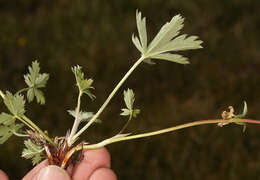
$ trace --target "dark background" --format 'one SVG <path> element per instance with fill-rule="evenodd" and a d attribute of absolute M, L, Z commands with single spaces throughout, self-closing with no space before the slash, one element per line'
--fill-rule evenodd
<path fill-rule="evenodd" d="M 148 31 L 150 39 L 155 35 L 163 24 L 177 14 L 181 14 L 186 18 L 184 33 L 198 35 L 203 42 L 204 49 L 181 53 L 190 58 L 191 64 L 185 66 L 168 62 L 159 62 L 154 67 L 144 64 L 140 65 L 113 99 L 100 118 L 104 121 L 101 125 L 92 126 L 87 133 L 83 135 L 84 139 L 91 142 L 96 142 L 113 135 L 122 127 L 126 119 L 119 116 L 120 110 L 124 105 L 122 93 L 128 87 L 134 89 L 136 96 L 136 106 L 142 110 L 140 116 L 130 124 L 128 131 L 135 133 L 146 132 L 197 120 L 220 118 L 220 114 L 229 105 L 233 105 L 239 114 L 242 110 L 243 99 L 247 101 L 249 108 L 248 118 L 260 119 L 259 75 L 260 63 L 260 0 L 143 0 L 121 1 L 111 0 L 107 1 L 95 0 L 90 1 L 76 0 L 28 0 L 24 1 L 12 0 L 8 1 L 0 0 L 0 89 L 15 92 L 25 86 L 22 75 L 27 72 L 27 67 L 33 60 L 38 59 L 41 64 L 42 72 L 50 72 L 50 79 L 45 92 L 47 100 L 45 106 L 41 106 L 34 103 L 27 105 L 27 114 L 38 125 L 43 129 L 47 129 L 52 137 L 57 136 L 63 136 L 72 125 L 73 119 L 67 114 L 66 110 L 75 108 L 77 93 L 74 78 L 70 68 L 76 64 L 82 65 L 87 76 L 95 79 L 94 85 L 97 98 L 94 102 L 84 97 L 83 108 L 93 112 L 98 109 L 115 85 L 139 56 L 139 52 L 135 48 L 131 41 L 131 34 L 136 31 L 135 12 L 138 8 L 147 19 Z M 205 125 L 159 136 L 108 145 L 112 158 L 112 168 L 117 174 L 120 179 L 133 179 L 166 180 L 177 179 L 198 180 L 205 179 L 209 180 L 224 179 L 236 180 L 259 179 L 260 161 L 260 127 L 248 125 L 246 133 L 242 133 L 242 127 L 233 125 L 221 128 L 214 125 Z M 12 137 L 7 143 L 1 145 L 0 156 L 0 168 L 7 172 L 11 179 L 20 179 L 32 168 L 31 162 L 20 157 L 24 145 L 21 138 Z M 2 102 L 0 108 L 2 112 L 6 110 Z"/>

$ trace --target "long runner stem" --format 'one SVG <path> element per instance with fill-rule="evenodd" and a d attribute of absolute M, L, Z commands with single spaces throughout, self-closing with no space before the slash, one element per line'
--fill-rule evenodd
<path fill-rule="evenodd" d="M 259 120 L 245 119 L 235 119 L 226 120 L 220 119 L 217 119 L 213 120 L 206 120 L 196 121 L 184 124 L 179 125 L 164 129 L 156 131 L 145 133 L 135 135 L 127 136 L 115 136 L 108 139 L 104 140 L 99 143 L 95 144 L 82 144 L 82 143 L 72 148 L 66 155 L 62 163 L 62 168 L 66 167 L 66 163 L 75 152 L 84 149 L 97 149 L 116 142 L 124 141 L 133 139 L 137 139 L 147 137 L 166 133 L 186 128 L 209 124 L 214 124 L 226 122 L 229 123 L 240 123 L 259 124 L 260 126 L 260 122 Z"/>

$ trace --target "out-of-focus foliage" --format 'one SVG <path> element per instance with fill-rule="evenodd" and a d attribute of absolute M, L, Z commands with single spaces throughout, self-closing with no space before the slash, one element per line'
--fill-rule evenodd
<path fill-rule="evenodd" d="M 239 108 L 244 99 L 248 104 L 248 117 L 260 119 L 259 109 L 260 105 L 260 84 L 259 70 L 260 66 L 260 25 L 260 0 L 184 0 L 174 0 L 170 1 L 160 0 L 105 1 L 95 0 L 90 1 L 48 0 L 31 0 L 23 1 L 13 0 L 0 2 L 0 80 L 1 90 L 13 89 L 17 90 L 24 87 L 22 74 L 27 72 L 26 68 L 36 58 L 41 64 L 43 71 L 50 73 L 50 79 L 45 91 L 46 97 L 46 106 L 40 106 L 34 103 L 25 109 L 33 107 L 36 111 L 26 113 L 43 129 L 47 129 L 50 135 L 64 135 L 73 122 L 73 118 L 65 110 L 74 109 L 77 93 L 74 77 L 70 70 L 71 66 L 79 64 L 88 72 L 87 76 L 95 78 L 95 94 L 97 98 L 94 104 L 85 97 L 82 107 L 94 112 L 104 100 L 123 74 L 139 55 L 131 41 L 131 34 L 136 30 L 135 19 L 136 8 L 140 10 L 149 19 L 148 40 L 156 34 L 164 22 L 170 20 L 174 15 L 181 14 L 185 19 L 184 33 L 198 35 L 203 42 L 204 49 L 184 53 L 190 60 L 191 64 L 186 66 L 166 62 L 158 62 L 158 66 L 140 66 L 130 78 L 101 117 L 103 123 L 92 127 L 84 139 L 93 142 L 110 136 L 118 131 L 124 124 L 123 117 L 119 116 L 120 108 L 124 106 L 122 99 L 123 90 L 131 86 L 135 91 L 135 98 L 142 112 L 138 117 L 138 121 L 132 122 L 128 128 L 130 132 L 141 132 L 155 130 L 190 121 L 211 118 L 219 118 L 222 111 L 229 105 Z M 259 179 L 260 159 L 259 127 L 250 125 L 244 134 L 239 127 L 220 128 L 213 126 L 205 126 L 184 130 L 166 135 L 130 142 L 124 142 L 108 146 L 112 156 L 112 167 L 121 179 L 162 179 L 166 180 L 179 179 L 211 180 L 222 179 L 238 180 L 243 179 Z M 20 153 L 23 147 L 23 141 L 12 137 L 10 141 L 0 148 L 0 168 L 7 172 L 12 179 L 20 179 L 31 167 L 30 162 L 20 158 Z M 0 107 L 1 112 L 5 110 L 3 103 Z"/>

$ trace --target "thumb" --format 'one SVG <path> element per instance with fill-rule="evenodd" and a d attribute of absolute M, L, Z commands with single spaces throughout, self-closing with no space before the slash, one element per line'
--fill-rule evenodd
<path fill-rule="evenodd" d="M 40 172 L 35 176 L 34 180 L 71 180 L 71 179 L 68 174 L 65 170 L 57 166 L 51 165 L 49 166 L 47 166 L 40 170 Z"/>

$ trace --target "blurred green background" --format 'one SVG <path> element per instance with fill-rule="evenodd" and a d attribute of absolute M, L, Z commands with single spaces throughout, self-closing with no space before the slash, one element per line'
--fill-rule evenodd
<path fill-rule="evenodd" d="M 27 67 L 33 60 L 38 59 L 41 64 L 42 72 L 50 72 L 50 79 L 45 92 L 47 100 L 45 106 L 41 106 L 34 103 L 27 105 L 27 115 L 33 119 L 42 129 L 48 130 L 51 136 L 63 136 L 72 125 L 73 119 L 67 114 L 66 110 L 75 108 L 77 92 L 74 78 L 70 68 L 78 64 L 84 67 L 84 71 L 88 77 L 94 78 L 95 94 L 98 98 L 93 102 L 84 97 L 83 109 L 94 111 L 98 109 L 115 85 L 138 57 L 139 53 L 132 44 L 131 39 L 132 32 L 136 32 L 135 12 L 138 8 L 148 20 L 148 31 L 150 39 L 155 35 L 163 24 L 177 14 L 181 14 L 186 18 L 184 33 L 198 35 L 203 42 L 204 49 L 181 53 L 190 58 L 191 64 L 185 66 L 168 62 L 159 62 L 154 66 L 143 64 L 139 67 L 120 90 L 100 118 L 104 122 L 100 125 L 92 126 L 83 138 L 90 142 L 96 142 L 113 135 L 124 125 L 127 119 L 119 116 L 120 110 L 124 105 L 122 93 L 128 87 L 134 89 L 136 96 L 136 106 L 142 110 L 140 116 L 130 124 L 128 131 L 133 133 L 146 132 L 197 120 L 220 118 L 220 113 L 232 104 L 240 114 L 243 100 L 247 101 L 249 108 L 249 118 L 260 119 L 260 98 L 258 94 L 260 90 L 260 0 L 254 0 L 137 0 L 125 1 L 113 0 L 108 1 L 94 0 L 90 1 L 76 0 L 27 0 L 23 1 L 17 0 L 4 1 L 0 0 L 0 89 L 15 91 L 25 86 L 22 75 L 27 72 Z M 242 127 L 232 125 L 220 128 L 214 125 L 205 125 L 159 136 L 115 144 L 108 146 L 112 159 L 112 168 L 117 174 L 119 179 L 130 179 L 169 180 L 176 179 L 199 180 L 204 179 L 211 180 L 224 179 L 237 180 L 260 179 L 260 145 L 259 141 L 260 127 L 248 125 L 246 133 L 242 133 Z M 20 179 L 32 168 L 31 162 L 20 157 L 23 146 L 23 140 L 13 136 L 8 142 L 1 146 L 0 155 L 0 168 L 7 172 L 11 179 Z M 6 110 L 2 103 L 0 107 L 1 112 Z"/>

